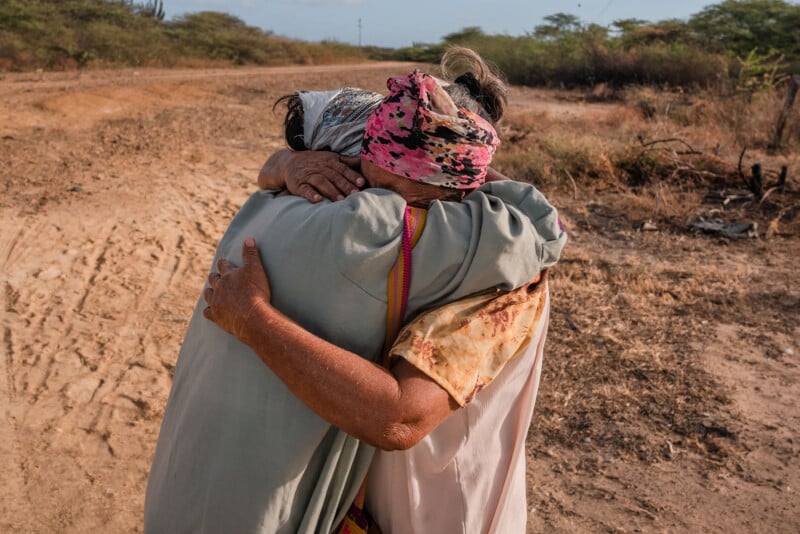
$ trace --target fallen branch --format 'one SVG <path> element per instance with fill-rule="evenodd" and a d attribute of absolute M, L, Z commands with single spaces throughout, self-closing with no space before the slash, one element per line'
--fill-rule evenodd
<path fill-rule="evenodd" d="M 759 202 L 759 206 L 762 205 L 769 195 L 776 190 L 778 190 L 781 188 L 778 186 L 776 186 L 769 189 L 764 193 Z"/>
<path fill-rule="evenodd" d="M 564 171 L 571 183 L 573 188 L 573 200 L 577 200 L 577 186 L 575 181 L 569 170 L 565 168 Z"/>
<path fill-rule="evenodd" d="M 639 137 L 641 145 L 645 148 L 657 144 L 662 143 L 677 142 L 682 144 L 690 150 L 687 152 L 683 152 L 680 154 L 695 155 L 700 155 L 703 153 L 696 150 L 684 140 L 679 138 L 671 138 L 661 139 L 650 141 L 645 143 L 643 138 Z"/>
<path fill-rule="evenodd" d="M 701 178 L 721 179 L 725 177 L 724 176 L 714 172 L 705 170 L 701 170 L 686 162 L 679 160 L 675 160 L 675 172 L 688 173 Z"/>

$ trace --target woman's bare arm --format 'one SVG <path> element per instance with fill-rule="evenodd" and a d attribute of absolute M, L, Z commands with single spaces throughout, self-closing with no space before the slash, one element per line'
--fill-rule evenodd
<path fill-rule="evenodd" d="M 248 237 L 243 246 L 243 265 L 239 269 L 225 259 L 218 262 L 219 273 L 212 273 L 204 297 L 209 305 L 204 312 L 205 317 L 249 346 L 297 397 L 324 419 L 353 436 L 384 450 L 405 449 L 416 444 L 459 406 L 443 388 L 402 358 L 389 370 L 311 334 L 270 305 L 270 289 L 254 239 Z"/>

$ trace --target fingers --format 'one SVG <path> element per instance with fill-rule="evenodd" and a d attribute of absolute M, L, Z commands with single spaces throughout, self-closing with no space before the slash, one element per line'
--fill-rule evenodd
<path fill-rule="evenodd" d="M 345 195 L 335 184 L 329 175 L 325 174 L 316 174 L 309 177 L 307 181 L 301 187 L 305 190 L 313 191 L 315 194 L 333 201 L 342 200 Z"/>
<path fill-rule="evenodd" d="M 366 186 L 366 180 L 358 173 L 347 167 L 346 171 L 341 174 L 353 187 L 348 194 L 354 193 Z"/>
<path fill-rule="evenodd" d="M 213 293 L 213 289 L 209 287 L 208 287 L 203 290 L 203 297 L 206 302 L 209 306 L 210 307 L 212 303 Z"/>
<path fill-rule="evenodd" d="M 232 270 L 236 269 L 236 266 L 228 260 L 224 258 L 220 258 L 217 262 L 217 269 L 218 273 L 217 278 L 222 275 L 224 275 L 228 272 Z M 211 276 L 215 273 L 212 273 L 212 275 L 209 275 L 209 283 L 211 283 Z"/>
<path fill-rule="evenodd" d="M 321 201 L 323 197 L 318 191 L 308 184 L 304 184 L 306 183 L 300 185 L 294 193 L 298 196 L 302 197 L 312 203 L 316 203 Z"/>
<path fill-rule="evenodd" d="M 300 196 L 313 203 L 319 202 L 324 198 L 334 201 L 343 199 L 347 196 L 356 192 L 368 184 L 365 179 L 358 171 L 360 167 L 360 158 L 340 156 L 331 152 L 322 152 L 310 151 L 302 153 L 302 157 L 297 157 L 293 165 L 287 168 L 286 184 L 290 193 Z"/>
<path fill-rule="evenodd" d="M 342 163 L 336 162 L 329 167 L 321 168 L 307 180 L 308 184 L 315 188 L 322 195 L 332 201 L 343 200 L 345 197 L 358 191 L 360 189 L 350 181 L 354 180 L 360 176 Z"/>
<path fill-rule="evenodd" d="M 248 237 L 243 241 L 242 254 L 243 266 L 256 268 L 263 272 L 264 270 L 259 251 L 254 238 L 252 237 Z"/>
<path fill-rule="evenodd" d="M 330 200 L 341 200 L 350 195 L 359 191 L 362 186 L 367 182 L 357 173 L 344 164 L 338 162 L 330 167 L 318 170 L 314 175 L 310 176 L 307 182 L 321 194 Z"/>
<path fill-rule="evenodd" d="M 248 237 L 243 241 L 242 252 L 242 259 L 243 267 L 248 266 L 257 267 L 263 271 L 263 267 L 257 246 L 254 237 Z M 219 281 L 221 277 L 232 271 L 236 270 L 237 266 L 225 258 L 220 258 L 217 262 L 217 272 L 213 272 L 209 274 L 207 279 L 210 287 L 214 288 Z"/>
<path fill-rule="evenodd" d="M 353 186 L 359 189 L 366 185 L 366 181 L 360 173 L 360 157 L 352 157 L 340 156 L 339 160 L 342 165 L 339 170 L 343 178 Z"/>
<path fill-rule="evenodd" d="M 338 160 L 354 170 L 360 170 L 361 159 L 360 156 L 340 156 Z"/>

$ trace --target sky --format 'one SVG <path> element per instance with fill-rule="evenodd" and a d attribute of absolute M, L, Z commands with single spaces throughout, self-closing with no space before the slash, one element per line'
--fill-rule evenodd
<path fill-rule="evenodd" d="M 523 35 L 543 23 L 543 17 L 559 12 L 575 15 L 585 24 L 594 23 L 606 26 L 619 19 L 636 18 L 654 22 L 672 18 L 686 19 L 709 5 L 722 2 L 705 0 L 568 0 L 561 2 L 547 2 L 527 0 L 163 0 L 167 18 L 202 11 L 220 11 L 236 16 L 248 24 L 287 37 L 311 41 L 334 40 L 350 44 L 359 44 L 359 19 L 361 23 L 361 44 L 397 48 L 419 43 L 439 43 L 442 37 L 466 27 L 479 26 L 487 34 Z"/>

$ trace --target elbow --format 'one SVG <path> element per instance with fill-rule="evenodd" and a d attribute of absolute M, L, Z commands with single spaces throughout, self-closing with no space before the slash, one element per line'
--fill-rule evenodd
<path fill-rule="evenodd" d="M 430 424 L 429 411 L 425 409 L 426 404 L 418 402 L 419 396 L 412 400 L 401 398 L 399 403 L 394 408 L 387 411 L 379 418 L 380 424 L 376 425 L 378 432 L 376 447 L 384 451 L 398 451 L 407 450 L 413 447 L 423 439 L 436 426 Z"/>
<path fill-rule="evenodd" d="M 384 451 L 390 451 L 407 450 L 414 446 L 426 435 L 413 425 L 405 422 L 391 422 L 384 425 L 380 433 L 380 436 L 376 436 L 376 441 L 373 445 L 377 448 Z"/>

